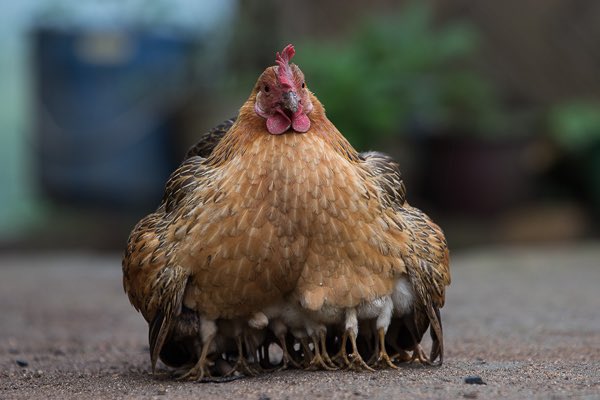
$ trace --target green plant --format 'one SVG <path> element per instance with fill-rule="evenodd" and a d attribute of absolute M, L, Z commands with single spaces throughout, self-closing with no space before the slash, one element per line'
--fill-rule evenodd
<path fill-rule="evenodd" d="M 339 129 L 359 148 L 363 148 L 383 137 L 411 130 L 434 132 L 477 132 L 494 133 L 499 127 L 500 115 L 496 97 L 489 82 L 466 66 L 476 54 L 479 38 L 473 27 L 463 23 L 451 23 L 435 29 L 430 8 L 422 3 L 412 3 L 396 15 L 372 17 L 359 26 L 354 36 L 343 43 L 316 41 L 303 44 L 297 60 L 306 74 L 309 85 L 325 106 L 330 117 Z"/>
<path fill-rule="evenodd" d="M 596 101 L 588 101 L 580 99 L 564 102 L 551 108 L 548 120 L 550 133 L 555 140 L 562 148 L 566 154 L 574 173 L 569 180 L 580 181 L 583 185 L 584 193 L 591 201 L 596 210 L 600 210 L 600 103 Z"/>
<path fill-rule="evenodd" d="M 590 148 L 590 146 L 600 143 L 600 103 L 590 101 L 577 100 L 561 103 L 550 109 L 549 120 L 549 129 L 556 141 L 569 151 L 576 152 L 580 152 Z"/>

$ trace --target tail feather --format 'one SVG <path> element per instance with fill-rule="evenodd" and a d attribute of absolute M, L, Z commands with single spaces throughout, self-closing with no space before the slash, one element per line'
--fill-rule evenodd
<path fill-rule="evenodd" d="M 432 338 L 432 345 L 429 362 L 433 363 L 439 356 L 439 362 L 435 365 L 442 365 L 443 361 L 443 334 L 441 316 L 439 309 L 439 305 L 432 298 L 430 290 L 431 285 L 427 276 L 423 276 L 426 271 L 430 271 L 426 264 L 427 262 L 422 260 L 410 263 L 411 259 L 407 259 L 407 270 L 410 281 L 416 294 L 417 300 L 424 309 L 424 313 L 429 321 L 430 334 Z"/>
<path fill-rule="evenodd" d="M 430 335 L 432 339 L 432 345 L 430 355 L 430 359 L 433 363 L 439 356 L 439 361 L 438 365 L 442 365 L 444 356 L 443 336 L 442 319 L 441 321 L 440 309 L 437 307 L 429 307 L 432 309 L 427 313 L 431 315 L 433 310 L 434 319 L 432 319 L 430 315 L 431 325 L 432 329 L 430 331 Z"/>
<path fill-rule="evenodd" d="M 154 373 L 160 352 L 167 338 L 170 329 L 165 322 L 165 316 L 162 311 L 158 311 L 154 319 L 150 322 L 149 327 L 149 342 L 151 359 L 152 371 Z"/>
<path fill-rule="evenodd" d="M 152 291 L 161 297 L 157 299 L 158 303 L 158 307 L 154 317 L 149 324 L 149 341 L 152 369 L 154 374 L 159 356 L 163 347 L 173 330 L 176 319 L 181 313 L 184 293 L 188 282 L 189 276 L 182 268 L 174 267 L 166 267 L 161 271 L 155 284 L 156 290 Z"/>

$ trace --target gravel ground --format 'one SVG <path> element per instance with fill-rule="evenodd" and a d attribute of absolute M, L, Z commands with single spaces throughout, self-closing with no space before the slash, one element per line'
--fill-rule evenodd
<path fill-rule="evenodd" d="M 401 367 L 399 371 L 382 371 L 374 373 L 289 371 L 242 379 L 228 383 L 182 383 L 150 375 L 146 324 L 130 305 L 122 290 L 119 257 L 88 254 L 0 255 L 0 399 L 19 398 L 233 398 L 237 399 L 360 398 L 581 398 L 600 399 L 600 244 L 590 243 L 577 245 L 530 248 L 496 248 L 452 255 L 453 283 L 449 289 L 443 314 L 446 339 L 446 363 L 439 368 L 410 365 Z M 479 376 L 486 385 L 466 384 L 465 377 Z"/>

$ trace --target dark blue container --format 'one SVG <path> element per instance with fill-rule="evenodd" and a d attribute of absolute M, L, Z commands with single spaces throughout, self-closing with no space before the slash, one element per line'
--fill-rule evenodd
<path fill-rule="evenodd" d="M 108 208 L 129 208 L 144 209 L 155 207 L 160 200 L 165 182 L 177 161 L 173 148 L 176 138 L 168 121 L 186 94 L 186 80 L 189 71 L 193 43 L 188 39 L 148 32 L 137 33 L 114 31 L 77 32 L 43 29 L 34 33 L 34 71 L 36 79 L 36 140 L 39 147 L 39 173 L 43 189 L 51 198 L 71 204 L 100 206 Z"/>

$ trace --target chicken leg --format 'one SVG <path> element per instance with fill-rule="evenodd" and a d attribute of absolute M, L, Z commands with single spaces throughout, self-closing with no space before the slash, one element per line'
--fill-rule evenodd
<path fill-rule="evenodd" d="M 275 371 L 286 370 L 290 364 L 294 368 L 299 368 L 301 367 L 292 357 L 288 350 L 286 336 L 288 329 L 281 319 L 275 318 L 269 321 L 269 326 L 270 328 L 277 338 L 277 339 L 282 350 L 282 356 L 281 365 Z"/>
<path fill-rule="evenodd" d="M 247 375 L 254 376 L 259 374 L 255 370 L 251 368 L 246 359 L 244 354 L 242 340 L 242 335 L 238 335 L 236 338 L 236 342 L 238 354 L 238 357 L 236 362 L 232 368 L 225 376 L 229 376 L 233 375 L 237 372 Z"/>
<path fill-rule="evenodd" d="M 199 359 L 195 365 L 186 373 L 178 378 L 178 380 L 202 381 L 204 377 L 212 377 L 208 368 L 209 363 L 208 358 L 209 351 L 217 332 L 217 327 L 214 320 L 207 319 L 201 316 L 200 319 L 200 337 L 202 341 L 202 347 Z"/>
<path fill-rule="evenodd" d="M 313 353 L 310 348 L 306 337 L 301 337 L 300 340 L 301 345 L 303 354 L 303 367 L 307 370 L 310 366 L 310 361 L 308 361 L 313 359 Z"/>
<path fill-rule="evenodd" d="M 202 381 L 206 377 L 212 377 L 208 368 L 208 363 L 207 359 L 209 347 L 211 345 L 215 335 L 213 334 L 207 338 L 207 340 L 203 342 L 201 353 L 199 358 L 197 362 L 191 369 L 181 376 L 177 378 L 177 380 Z"/>
<path fill-rule="evenodd" d="M 392 347 L 396 352 L 396 354 L 392 355 L 390 358 L 397 363 L 402 363 L 411 361 L 412 357 L 404 350 L 396 346 L 392 346 Z"/>
<path fill-rule="evenodd" d="M 357 313 L 356 309 L 352 308 L 346 311 L 345 333 L 350 340 L 352 352 L 348 357 L 348 369 L 362 371 L 360 370 L 365 370 L 374 372 L 375 370 L 367 365 L 358 351 L 356 342 L 356 338 L 358 333 L 358 326 Z"/>
<path fill-rule="evenodd" d="M 314 349 L 314 353 L 309 365 L 307 369 L 312 370 L 322 369 L 331 371 L 337 369 L 327 364 L 325 360 L 321 354 L 320 347 L 320 337 L 315 333 L 311 336 L 313 343 Z"/>
<path fill-rule="evenodd" d="M 414 347 L 412 356 L 409 361 L 411 363 L 418 361 L 423 364 L 428 365 L 432 365 L 432 364 L 425 352 L 420 344 L 416 343 Z"/>
<path fill-rule="evenodd" d="M 353 331 L 349 331 L 348 336 L 350 340 L 352 348 L 352 352 L 349 356 L 350 363 L 347 369 L 360 371 L 364 370 L 372 372 L 375 372 L 375 370 L 366 364 L 361 355 L 359 354 L 356 343 L 356 335 Z"/>
<path fill-rule="evenodd" d="M 376 328 L 377 334 L 375 341 L 376 345 L 369 363 L 369 366 L 383 368 L 389 367 L 394 369 L 398 369 L 392 362 L 386 350 L 385 336 L 390 325 L 393 311 L 393 299 L 389 296 L 385 296 L 368 303 L 368 307 L 359 308 L 359 315 L 365 317 L 369 317 L 376 313 L 377 318 L 374 325 L 367 326 L 363 323 L 361 328 L 366 329 L 367 336 L 372 337 L 372 333 Z"/>
<path fill-rule="evenodd" d="M 263 338 L 259 338 L 255 335 L 260 331 L 255 330 L 251 332 L 245 332 L 243 336 L 246 349 L 247 357 L 248 361 L 253 361 L 253 366 L 251 369 L 256 373 L 253 375 L 257 375 L 264 371 L 260 364 L 261 355 L 259 351 L 260 343 Z"/>
<path fill-rule="evenodd" d="M 333 369 L 338 369 L 338 367 L 332 360 L 328 353 L 327 349 L 326 336 L 326 331 L 321 329 L 320 333 L 321 355 L 325 363 Z"/>
<path fill-rule="evenodd" d="M 285 334 L 282 333 L 277 336 L 277 338 L 282 349 L 283 354 L 282 357 L 282 365 L 276 369 L 278 371 L 288 369 L 288 365 L 290 365 L 294 368 L 298 369 L 302 366 L 294 360 L 288 351 L 287 346 Z"/>
<path fill-rule="evenodd" d="M 350 365 L 350 362 L 347 356 L 346 347 L 347 345 L 348 331 L 344 331 L 343 335 L 341 340 L 340 349 L 337 354 L 333 357 L 333 361 L 340 367 L 346 367 Z"/>
<path fill-rule="evenodd" d="M 394 365 L 389 356 L 386 350 L 385 343 L 385 335 L 386 333 L 384 328 L 379 328 L 378 331 L 379 340 L 378 341 L 378 354 L 377 358 L 373 364 L 370 364 L 374 367 L 378 367 L 383 368 L 388 367 L 394 369 L 398 369 L 397 365 Z"/>
<path fill-rule="evenodd" d="M 418 361 L 423 364 L 428 365 L 432 365 L 431 361 L 430 361 L 416 337 L 415 332 L 414 326 L 410 324 L 407 324 L 407 327 L 412 339 L 413 343 L 413 352 L 412 356 L 409 361 L 411 363 Z"/>

